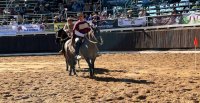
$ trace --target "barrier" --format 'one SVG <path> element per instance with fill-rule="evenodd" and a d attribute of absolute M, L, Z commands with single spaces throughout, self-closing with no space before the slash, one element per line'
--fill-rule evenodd
<path fill-rule="evenodd" d="M 200 27 L 195 27 L 197 28 L 191 28 L 173 29 L 151 30 L 136 31 L 116 32 L 102 32 L 101 34 L 104 41 L 104 44 L 101 46 L 99 46 L 100 51 L 126 51 L 143 50 L 147 50 L 174 49 L 189 49 L 194 48 L 193 39 L 194 41 L 195 34 L 199 41 L 200 39 L 200 35 L 197 34 L 200 32 Z M 8 36 L 4 36 L 0 37 L 0 52 L 1 54 L 6 53 L 31 53 L 50 52 L 58 52 L 60 49 L 60 45 L 56 44 L 55 41 L 55 34 L 48 34 L 46 35 L 42 34 L 37 34 L 39 35 L 34 35 Z"/>

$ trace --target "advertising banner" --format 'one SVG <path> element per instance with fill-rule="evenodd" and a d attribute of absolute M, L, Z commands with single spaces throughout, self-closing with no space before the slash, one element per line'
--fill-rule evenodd
<path fill-rule="evenodd" d="M 16 35 L 17 31 L 16 33 L 17 30 L 17 27 L 16 26 L 8 25 L 2 25 L 4 26 L 0 26 L 0 36 L 12 35 Z"/>
<path fill-rule="evenodd" d="M 171 15 L 169 16 L 164 16 L 166 15 L 163 16 L 153 17 L 153 25 L 155 26 L 164 25 L 168 25 L 179 24 L 180 18 L 180 16 Z"/>
<path fill-rule="evenodd" d="M 118 21 L 118 26 L 121 27 L 125 27 L 138 26 L 145 26 L 146 24 L 146 17 L 139 17 L 137 18 L 130 18 L 132 19 L 126 18 L 119 18 Z"/>
<path fill-rule="evenodd" d="M 193 24 L 200 23 L 200 14 L 196 13 L 192 13 L 194 14 L 183 14 L 182 21 L 181 19 L 181 24 Z"/>
<path fill-rule="evenodd" d="M 17 28 L 17 32 L 20 33 L 28 33 L 41 32 L 45 31 L 45 26 L 41 24 L 29 24 L 25 25 L 18 25 Z"/>
<path fill-rule="evenodd" d="M 54 23 L 54 31 L 57 31 L 64 27 L 64 25 L 67 23 Z"/>

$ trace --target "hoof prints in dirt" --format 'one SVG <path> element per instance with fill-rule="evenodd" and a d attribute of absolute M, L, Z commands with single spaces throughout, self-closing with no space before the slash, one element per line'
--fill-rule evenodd
<path fill-rule="evenodd" d="M 15 57 L 6 57 L 0 59 L 0 67 L 2 68 L 0 74 L 0 103 L 29 102 L 36 102 L 40 103 L 44 102 L 49 103 L 65 103 L 78 102 L 83 103 L 98 102 L 102 103 L 109 102 L 120 103 L 118 102 L 132 103 L 136 102 L 141 103 L 145 102 L 156 103 L 161 103 L 165 102 L 178 103 L 184 102 L 191 103 L 199 103 L 200 99 L 200 68 L 194 69 L 194 54 L 111 54 L 107 54 L 97 58 L 95 66 L 95 76 L 92 80 L 89 76 L 89 70 L 87 65 L 81 60 L 81 65 L 86 69 L 78 69 L 80 76 L 78 77 L 69 77 L 65 70 L 65 63 L 62 56 L 49 56 Z M 200 64 L 200 55 L 197 53 L 197 64 Z"/>

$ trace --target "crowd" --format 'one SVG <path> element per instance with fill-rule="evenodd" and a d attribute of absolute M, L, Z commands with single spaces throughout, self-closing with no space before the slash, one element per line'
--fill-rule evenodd
<path fill-rule="evenodd" d="M 29 6 L 26 1 L 24 4 L 19 4 L 15 5 L 15 8 L 10 10 L 11 15 L 17 15 L 17 19 L 14 17 L 8 18 L 7 20 L 3 20 L 2 23 L 0 24 L 7 24 L 3 22 L 10 22 L 14 20 L 17 21 L 18 24 L 28 24 L 46 23 L 50 23 L 55 22 L 53 23 L 62 22 L 66 22 L 66 12 L 77 12 L 84 11 L 84 15 L 86 20 L 91 21 L 91 20 L 95 21 L 104 20 L 112 20 L 118 18 L 126 18 L 139 17 L 148 16 L 151 14 L 147 13 L 147 8 L 140 7 L 142 8 L 140 9 L 138 9 L 139 12 L 134 12 L 134 9 L 126 11 L 125 13 L 124 11 L 118 12 L 114 12 L 103 10 L 101 13 L 100 6 L 100 0 L 38 0 L 34 7 L 33 12 L 35 14 L 49 14 L 57 12 L 59 14 L 55 16 L 51 18 L 50 18 L 46 16 L 42 16 L 39 18 L 23 18 L 23 15 L 26 14 L 27 10 L 26 10 Z M 189 8 L 188 7 L 184 7 L 182 11 L 178 11 L 175 6 L 171 12 L 172 15 L 184 13 L 188 13 L 189 12 Z M 163 15 L 160 13 L 160 9 L 156 9 L 157 15 Z M 57 6 L 58 11 L 57 9 L 56 11 L 52 4 L 52 3 Z M 1 10 L 0 8 L 0 14 L 4 13 L 3 12 L 2 8 Z M 72 16 L 71 17 L 75 19 L 72 14 Z"/>

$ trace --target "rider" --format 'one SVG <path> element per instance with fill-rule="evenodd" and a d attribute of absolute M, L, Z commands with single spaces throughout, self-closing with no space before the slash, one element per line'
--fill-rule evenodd
<path fill-rule="evenodd" d="M 63 30 L 67 33 L 65 34 L 69 36 L 66 37 L 70 37 L 68 39 L 72 37 L 73 33 L 73 26 L 74 26 L 72 18 L 68 17 L 67 19 L 67 23 L 64 25 Z M 60 51 L 58 52 L 61 54 L 63 54 L 64 48 L 64 44 L 66 40 L 62 40 L 61 42 L 63 43 L 61 44 L 62 46 Z"/>
<path fill-rule="evenodd" d="M 75 24 L 73 30 L 75 41 L 75 59 L 77 59 L 77 60 L 81 58 L 81 56 L 79 54 L 79 50 L 83 41 L 85 35 L 90 32 L 91 29 L 88 22 L 85 21 L 84 15 L 83 13 L 79 13 L 77 14 L 78 20 Z"/>
<path fill-rule="evenodd" d="M 67 20 L 67 22 L 64 26 L 63 30 L 67 33 L 69 37 L 72 37 L 73 32 L 73 28 L 74 26 L 72 18 L 68 17 Z"/>

